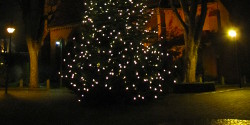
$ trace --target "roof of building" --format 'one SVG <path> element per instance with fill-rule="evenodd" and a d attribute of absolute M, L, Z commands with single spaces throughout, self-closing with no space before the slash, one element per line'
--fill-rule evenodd
<path fill-rule="evenodd" d="M 58 5 L 57 10 L 56 10 L 50 23 L 49 22 L 49 27 L 51 27 L 62 26 L 71 24 L 80 23 L 82 19 L 83 7 L 83 0 L 74 0 L 74 2 L 71 0 L 61 0 L 60 4 Z"/>

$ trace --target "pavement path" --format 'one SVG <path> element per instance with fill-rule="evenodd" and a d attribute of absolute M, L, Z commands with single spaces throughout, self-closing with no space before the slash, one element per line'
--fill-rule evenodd
<path fill-rule="evenodd" d="M 0 90 L 0 125 L 24 123 L 24 124 L 41 125 L 49 124 L 58 125 L 56 124 L 65 125 L 78 125 L 82 124 L 87 125 L 159 125 L 220 125 L 243 124 L 250 125 L 250 88 L 246 87 L 241 89 L 234 87 L 236 88 L 222 89 L 212 92 L 189 94 L 170 94 L 165 96 L 164 98 L 151 103 L 140 105 L 130 105 L 96 106 L 83 105 L 77 102 L 77 98 L 69 91 L 65 89 L 36 91 L 20 90 L 22 91 L 14 90 L 10 90 L 8 95 L 5 95 L 3 90 Z"/>

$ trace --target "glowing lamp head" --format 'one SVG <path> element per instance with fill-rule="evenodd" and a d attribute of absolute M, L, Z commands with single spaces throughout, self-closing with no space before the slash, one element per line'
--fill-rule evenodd
<path fill-rule="evenodd" d="M 8 29 L 7 27 L 7 32 L 11 34 L 15 31 L 15 28 L 11 27 L 9 27 Z"/>
<path fill-rule="evenodd" d="M 235 30 L 229 30 L 228 35 L 231 37 L 236 37 L 237 34 Z"/>
<path fill-rule="evenodd" d="M 60 41 L 56 41 L 56 45 L 59 46 L 60 46 L 61 42 Z"/>

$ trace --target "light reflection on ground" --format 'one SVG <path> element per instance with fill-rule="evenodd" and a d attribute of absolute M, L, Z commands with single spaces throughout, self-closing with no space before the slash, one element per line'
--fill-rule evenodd
<path fill-rule="evenodd" d="M 250 125 L 250 120 L 246 120 L 232 119 L 218 119 L 216 120 L 212 120 L 211 125 Z"/>
<path fill-rule="evenodd" d="M 163 123 L 158 125 L 250 125 L 250 120 L 246 120 L 232 119 L 204 119 L 200 120 L 181 120 L 169 122 Z"/>

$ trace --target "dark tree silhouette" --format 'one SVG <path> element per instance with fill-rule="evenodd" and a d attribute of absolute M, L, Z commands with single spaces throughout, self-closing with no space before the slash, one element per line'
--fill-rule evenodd
<path fill-rule="evenodd" d="M 38 87 L 38 54 L 41 47 L 42 46 L 45 39 L 48 34 L 48 30 L 47 26 L 50 19 L 51 19 L 51 15 L 53 10 L 49 11 L 46 11 L 46 7 L 49 6 L 54 6 L 57 4 L 50 4 L 49 0 L 18 0 L 20 6 L 22 10 L 22 14 L 25 28 L 25 37 L 27 44 L 29 53 L 30 61 L 30 82 L 29 87 L 34 88 Z"/>
<path fill-rule="evenodd" d="M 201 40 L 202 31 L 204 24 L 206 16 L 207 10 L 207 0 L 177 0 L 179 1 L 170 0 L 170 3 L 173 10 L 176 16 L 179 20 L 184 30 L 185 51 L 184 56 L 184 73 L 185 77 L 184 82 L 188 83 L 192 83 L 196 82 L 196 70 L 197 66 L 198 50 Z M 178 3 L 183 12 L 184 18 L 185 19 L 183 19 L 178 11 L 175 3 Z M 200 12 L 198 11 L 200 8 Z"/>

